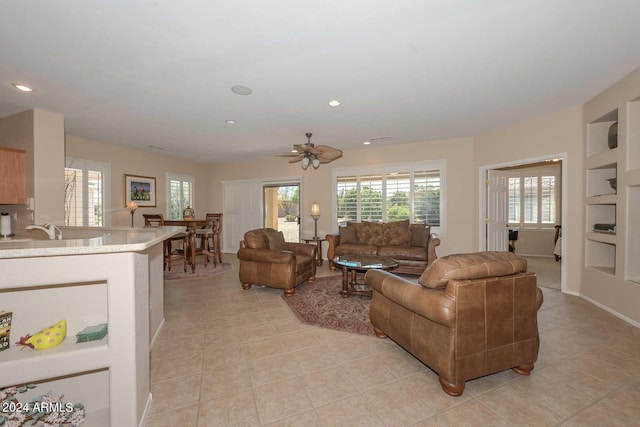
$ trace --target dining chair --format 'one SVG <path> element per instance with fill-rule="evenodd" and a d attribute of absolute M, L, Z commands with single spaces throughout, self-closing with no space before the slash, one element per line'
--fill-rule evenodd
<path fill-rule="evenodd" d="M 163 256 L 164 260 L 163 267 L 166 270 L 171 270 L 171 263 L 172 259 L 178 256 L 183 257 L 183 266 L 185 273 L 187 270 L 187 258 L 188 236 L 187 232 L 182 232 L 163 241 Z M 145 226 L 164 226 L 164 218 L 162 214 L 142 214 L 145 221 Z M 177 248 L 174 252 L 172 245 L 173 242 L 177 242 L 181 244 L 182 255 L 179 253 Z"/>

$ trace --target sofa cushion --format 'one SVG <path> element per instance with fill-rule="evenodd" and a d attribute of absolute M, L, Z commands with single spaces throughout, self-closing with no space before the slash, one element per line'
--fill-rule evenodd
<path fill-rule="evenodd" d="M 339 227 L 340 240 L 340 244 L 354 244 L 357 242 L 356 231 L 356 226 L 352 225 L 348 225 L 345 227 Z"/>
<path fill-rule="evenodd" d="M 410 224 L 410 242 L 411 246 L 416 246 L 426 248 L 430 237 L 430 227 L 423 224 Z"/>
<path fill-rule="evenodd" d="M 362 255 L 377 255 L 378 246 L 372 245 L 350 244 L 342 244 L 342 243 L 335 248 L 335 256 L 355 254 Z"/>
<path fill-rule="evenodd" d="M 383 240 L 382 244 L 392 246 L 405 246 L 409 245 L 410 241 L 409 220 L 402 220 L 404 221 L 399 221 L 384 223 L 382 227 L 383 231 Z"/>
<path fill-rule="evenodd" d="M 377 255 L 392 258 L 396 260 L 406 260 L 427 261 L 427 253 L 423 248 L 408 246 L 409 245 L 401 246 L 385 246 L 387 245 L 378 247 Z"/>
<path fill-rule="evenodd" d="M 286 250 L 286 243 L 282 231 L 278 231 L 274 229 L 270 228 L 264 228 L 263 231 L 268 241 L 268 245 L 269 249 L 282 250 Z"/>
<path fill-rule="evenodd" d="M 480 278 L 504 276 L 526 271 L 527 265 L 526 260 L 510 252 L 494 252 L 485 252 L 462 254 L 449 255 L 438 259 L 431 263 L 420 277 L 418 281 L 423 286 L 429 288 L 437 288 L 446 287 L 448 280 L 471 280 Z"/>
<path fill-rule="evenodd" d="M 262 230 L 252 230 L 245 233 L 244 237 L 245 247 L 253 249 L 265 249 L 269 248 L 269 244 L 265 235 Z"/>
<path fill-rule="evenodd" d="M 383 231 L 383 224 L 364 221 L 360 223 L 357 227 L 357 243 L 365 245 L 374 245 L 378 246 L 385 243 Z"/>

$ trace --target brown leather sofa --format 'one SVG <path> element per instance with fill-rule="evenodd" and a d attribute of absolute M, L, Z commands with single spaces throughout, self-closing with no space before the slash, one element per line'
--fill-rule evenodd
<path fill-rule="evenodd" d="M 537 312 L 543 301 L 542 291 L 537 287 L 535 273 L 526 271 L 526 261 L 510 252 L 482 252 L 478 253 L 450 255 L 434 261 L 416 283 L 382 270 L 369 270 L 365 276 L 366 284 L 372 288 L 370 319 L 377 336 L 391 338 L 438 374 L 442 388 L 448 395 L 459 396 L 464 392 L 465 381 L 511 368 L 519 374 L 528 375 L 533 369 L 538 356 L 539 343 Z"/>
<path fill-rule="evenodd" d="M 252 284 L 261 285 L 274 288 L 283 289 L 286 296 L 292 296 L 295 291 L 295 287 L 307 280 L 313 283 L 316 273 L 316 257 L 317 245 L 285 242 L 283 232 L 270 228 L 250 230 L 244 234 L 244 239 L 240 243 L 240 248 L 237 253 L 239 260 L 239 276 L 243 289 L 250 289 Z"/>
<path fill-rule="evenodd" d="M 394 273 L 421 275 L 427 266 L 437 258 L 435 247 L 440 244 L 440 240 L 430 233 L 430 227 L 423 224 L 409 224 L 409 220 L 385 223 L 363 222 L 358 223 L 349 222 L 346 227 L 339 227 L 339 233 L 325 235 L 329 245 L 327 253 L 330 270 L 335 270 L 336 266 L 332 261 L 336 256 L 349 255 L 374 255 L 383 256 L 394 259 L 399 264 Z"/>

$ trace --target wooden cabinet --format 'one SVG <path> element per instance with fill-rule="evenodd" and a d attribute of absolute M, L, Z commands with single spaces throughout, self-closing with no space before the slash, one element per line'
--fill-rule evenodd
<path fill-rule="evenodd" d="M 25 151 L 16 149 L 0 147 L 0 204 L 26 204 L 26 187 L 25 164 Z"/>

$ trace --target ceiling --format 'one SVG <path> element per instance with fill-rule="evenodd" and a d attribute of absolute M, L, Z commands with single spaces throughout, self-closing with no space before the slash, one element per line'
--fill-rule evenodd
<path fill-rule="evenodd" d="M 35 107 L 64 114 L 67 134 L 203 162 L 217 162 L 258 158 L 288 151 L 293 144 L 306 143 L 305 132 L 313 132 L 312 142 L 344 149 L 363 148 L 362 142 L 374 138 L 373 146 L 470 136 L 584 102 L 640 65 L 640 1 L 562 0 L 445 1 L 427 0 L 361 0 L 283 1 L 243 0 L 226 1 L 176 0 L 4 0 L 0 7 L 0 118 Z M 235 84 L 250 87 L 254 93 L 244 96 L 230 91 Z M 36 89 L 31 94 L 17 91 L 10 83 L 24 83 Z M 327 105 L 333 98 L 343 102 L 338 108 Z"/>

